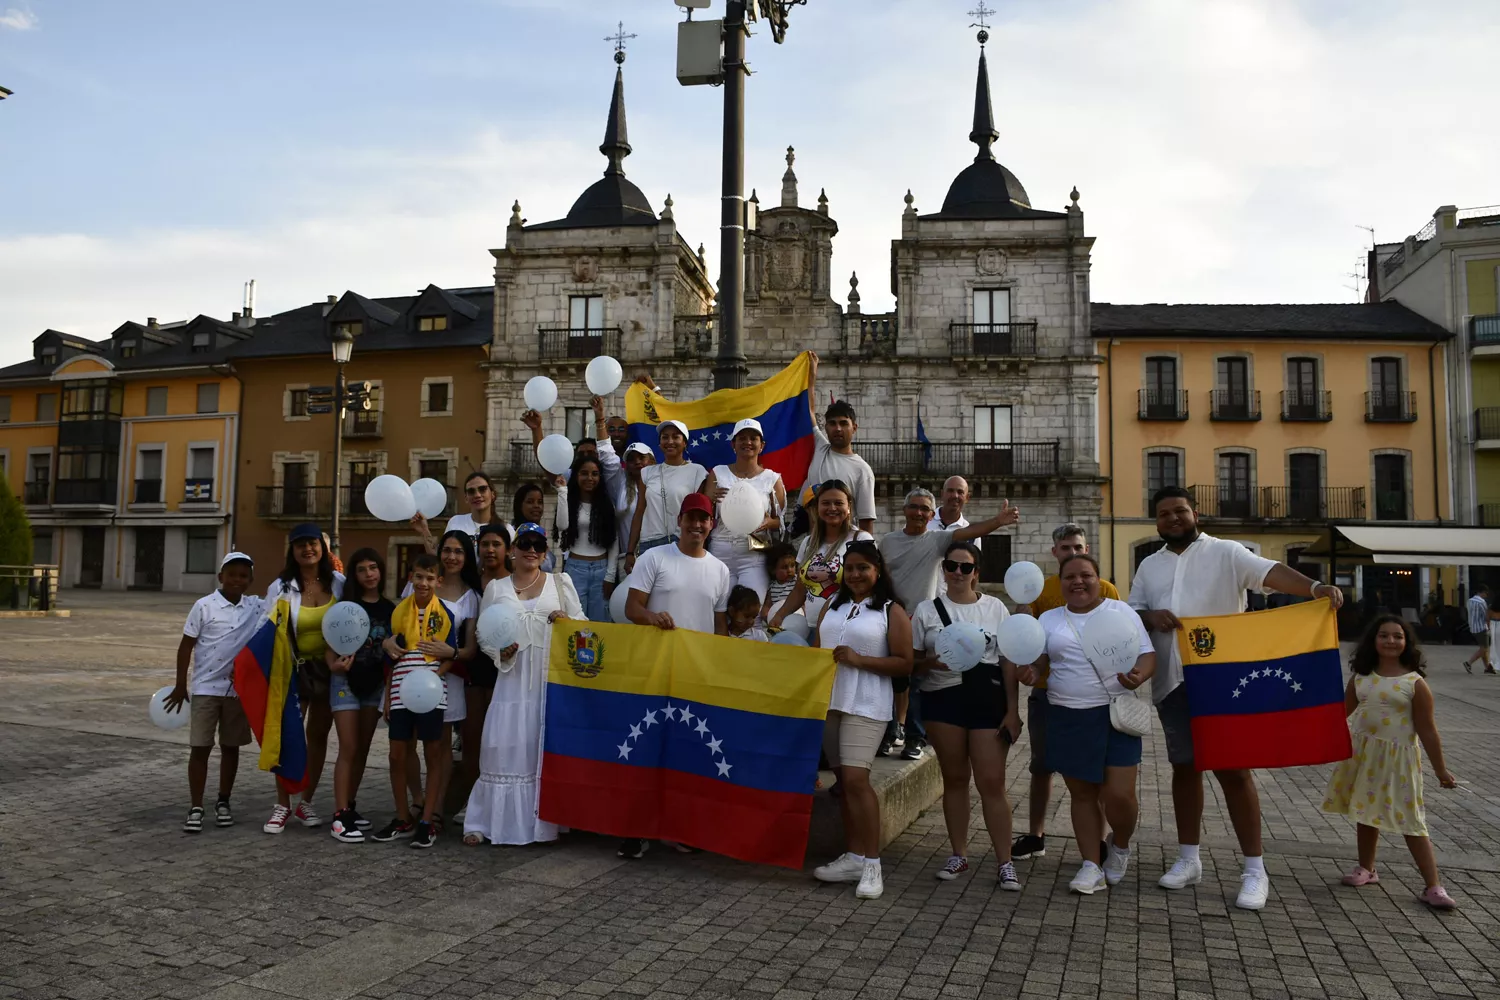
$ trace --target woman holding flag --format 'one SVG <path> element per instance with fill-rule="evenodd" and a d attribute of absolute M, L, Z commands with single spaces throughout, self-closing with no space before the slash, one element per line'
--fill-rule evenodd
<path fill-rule="evenodd" d="M 517 524 L 511 576 L 490 583 L 481 610 L 499 604 L 522 619 L 520 642 L 504 650 L 486 650 L 495 659 L 500 672 L 485 722 L 480 757 L 480 778 L 470 792 L 464 820 L 464 842 L 519 845 L 557 840 L 558 828 L 538 817 L 545 698 L 552 632 L 550 623 L 560 618 L 583 619 L 580 597 L 567 574 L 543 572 L 542 565 L 548 553 L 547 532 L 538 523 Z"/>
<path fill-rule="evenodd" d="M 322 618 L 342 595 L 345 577 L 334 570 L 331 554 L 324 544 L 320 526 L 305 522 L 291 529 L 284 568 L 279 577 L 270 584 L 265 600 L 277 625 L 272 662 L 291 659 L 293 680 L 306 726 L 306 760 L 301 799 L 293 813 L 288 789 L 282 779 L 277 782 L 278 803 L 263 828 L 266 833 L 281 834 L 292 816 L 308 828 L 322 824 L 311 803 L 325 760 L 332 721 L 330 690 L 332 655 L 322 634 Z M 282 719 L 282 703 L 267 704 L 266 723 Z"/>
<path fill-rule="evenodd" d="M 761 497 L 765 516 L 756 531 L 761 532 L 773 530 L 780 526 L 779 512 L 786 508 L 786 492 L 779 472 L 762 467 L 759 460 L 764 446 L 763 430 L 759 420 L 745 418 L 735 424 L 731 438 L 736 460 L 732 464 L 715 466 L 708 478 L 705 491 L 718 504 L 728 495 L 731 487 L 744 483 Z M 746 586 L 754 591 L 763 603 L 770 582 L 762 552 L 754 546 L 755 535 L 732 535 L 717 516 L 709 550 L 730 569 L 732 585 Z"/>
<path fill-rule="evenodd" d="M 1150 638 L 1136 613 L 1124 602 L 1101 596 L 1099 564 L 1091 554 L 1077 553 L 1060 562 L 1059 575 L 1065 605 L 1046 612 L 1039 618 L 1047 637 L 1046 652 L 1035 664 L 1020 667 L 1017 680 L 1029 686 L 1048 668 L 1048 769 L 1063 776 L 1070 794 L 1073 829 L 1084 863 L 1070 884 L 1072 892 L 1089 894 L 1123 880 L 1129 861 L 1129 840 L 1137 825 L 1139 807 L 1135 789 L 1143 739 L 1113 728 L 1110 701 L 1138 688 L 1156 672 L 1156 654 Z M 1138 655 L 1130 671 L 1109 676 L 1093 663 L 1082 636 L 1093 616 L 1116 614 L 1127 620 L 1136 633 Z M 1104 832 L 1100 812 L 1101 801 L 1111 832 L 1106 859 L 1099 855 Z"/>

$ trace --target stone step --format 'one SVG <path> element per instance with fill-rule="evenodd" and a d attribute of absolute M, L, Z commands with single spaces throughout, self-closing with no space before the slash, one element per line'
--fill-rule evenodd
<path fill-rule="evenodd" d="M 920 760 L 908 761 L 895 756 L 875 759 L 870 778 L 880 807 L 880 845 L 882 849 L 896 839 L 921 813 L 939 800 L 942 792 L 941 772 L 933 750 L 928 748 Z M 808 845 L 807 866 L 814 866 L 825 863 L 845 851 L 844 835 L 839 802 L 829 793 L 835 778 L 831 771 L 823 771 L 819 773 L 824 787 L 815 793 Z"/>

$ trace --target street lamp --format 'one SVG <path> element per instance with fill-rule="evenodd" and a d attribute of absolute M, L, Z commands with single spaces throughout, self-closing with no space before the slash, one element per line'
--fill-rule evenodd
<path fill-rule="evenodd" d="M 342 475 L 342 442 L 347 396 L 344 368 L 351 358 L 355 339 L 347 324 L 335 323 L 331 334 L 333 358 L 337 367 L 333 399 L 335 441 L 333 453 L 333 484 L 331 538 L 332 553 L 337 554 L 340 548 L 340 526 Z"/>
<path fill-rule="evenodd" d="M 744 193 L 744 81 L 749 72 L 746 57 L 747 20 L 762 18 L 769 23 L 775 43 L 784 42 L 789 10 L 808 0 L 727 0 L 726 14 L 722 24 L 722 57 L 719 80 L 685 76 L 679 71 L 680 83 L 724 83 L 723 155 L 721 199 L 721 265 L 718 291 L 719 313 L 719 347 L 714 370 L 715 389 L 743 387 L 749 370 L 741 343 L 744 291 L 744 248 L 746 219 Z M 692 10 L 708 6 L 707 0 L 676 0 L 679 6 L 687 8 L 690 25 Z M 679 33 L 679 67 L 683 66 L 684 46 L 692 46 L 692 32 Z"/>

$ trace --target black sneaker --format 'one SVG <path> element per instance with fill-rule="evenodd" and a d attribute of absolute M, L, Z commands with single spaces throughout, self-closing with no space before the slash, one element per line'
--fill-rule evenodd
<path fill-rule="evenodd" d="M 351 800 L 347 810 L 351 817 L 355 826 L 361 830 L 366 830 L 372 827 L 372 822 L 358 813 L 355 807 L 355 802 Z"/>
<path fill-rule="evenodd" d="M 903 760 L 914 761 L 921 758 L 926 744 L 919 738 L 913 737 L 906 742 L 906 743 L 900 755 Z"/>
<path fill-rule="evenodd" d="M 431 823 L 424 821 L 416 824 L 414 835 L 408 847 L 415 849 L 427 849 L 432 847 L 436 840 L 436 834 Z"/>
<path fill-rule="evenodd" d="M 631 859 L 641 859 L 649 847 L 649 843 L 642 839 L 625 839 L 618 849 L 617 854 L 620 858 Z"/>
<path fill-rule="evenodd" d="M 355 825 L 352 810 L 346 809 L 335 813 L 330 827 L 330 831 L 333 838 L 344 843 L 362 843 L 365 839 L 364 833 Z"/>
<path fill-rule="evenodd" d="M 409 820 L 402 820 L 398 817 L 391 820 L 387 826 L 372 835 L 372 839 L 378 842 L 387 842 L 412 838 L 415 832 L 415 824 Z"/>
<path fill-rule="evenodd" d="M 888 735 L 882 739 L 877 750 L 877 755 L 881 757 L 888 757 L 891 753 L 894 747 L 894 738 Z"/>
<path fill-rule="evenodd" d="M 905 743 L 907 735 L 903 724 L 895 724 L 893 738 L 894 742 L 899 743 Z"/>
<path fill-rule="evenodd" d="M 183 826 L 183 831 L 187 833 L 194 834 L 201 833 L 203 828 L 203 821 L 205 810 L 200 806 L 192 806 L 189 811 Z"/>
<path fill-rule="evenodd" d="M 1027 834 L 1019 837 L 1012 843 L 1012 860 L 1025 860 L 1045 856 L 1045 837 Z"/>
<path fill-rule="evenodd" d="M 228 827 L 234 825 L 234 820 L 229 801 L 227 797 L 220 797 L 214 806 L 215 820 L 216 827 Z"/>

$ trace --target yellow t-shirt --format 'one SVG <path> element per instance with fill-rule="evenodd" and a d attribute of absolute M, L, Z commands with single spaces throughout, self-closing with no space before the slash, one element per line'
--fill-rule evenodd
<path fill-rule="evenodd" d="M 322 607 L 310 607 L 303 605 L 298 611 L 295 624 L 298 658 L 305 660 L 314 660 L 321 664 L 327 649 L 327 644 L 322 632 L 322 621 L 328 610 L 334 606 L 335 600 L 331 600 Z"/>
<path fill-rule="evenodd" d="M 1038 618 L 1045 612 L 1064 605 L 1061 590 L 1060 576 L 1053 575 L 1046 578 L 1043 589 L 1038 598 L 1031 603 L 1032 615 Z M 1119 600 L 1120 596 L 1115 586 L 1107 580 L 1100 580 L 1101 595 L 1105 598 Z M 1045 690 L 1047 686 L 1045 671 L 1044 671 L 1033 688 L 1037 690 Z"/>

